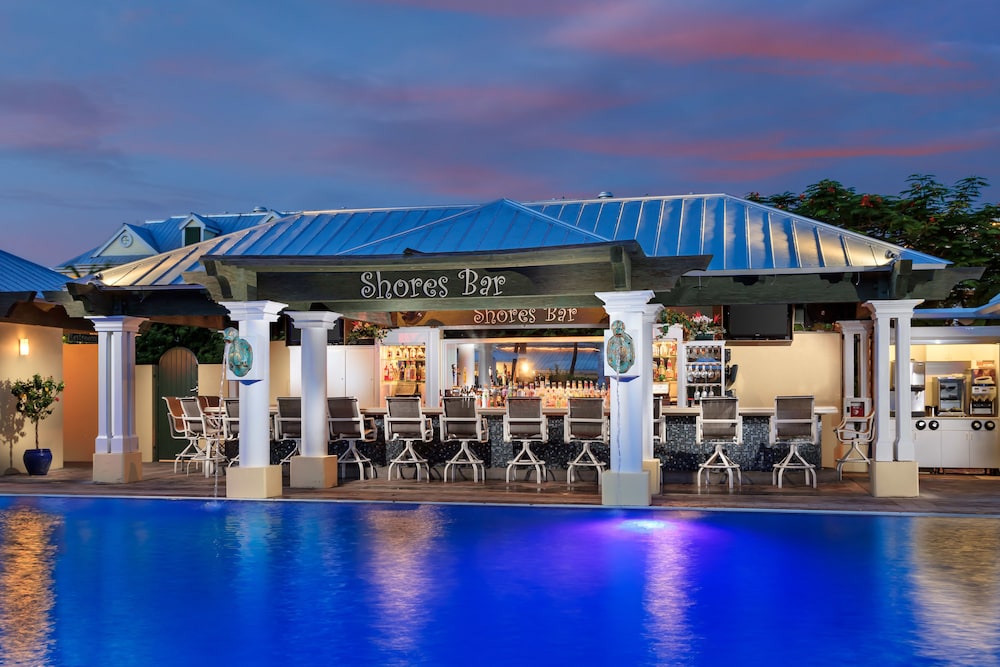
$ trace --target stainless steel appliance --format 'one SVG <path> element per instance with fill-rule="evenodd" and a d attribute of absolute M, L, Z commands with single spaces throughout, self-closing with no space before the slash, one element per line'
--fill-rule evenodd
<path fill-rule="evenodd" d="M 937 415 L 961 416 L 965 414 L 966 388 L 966 376 L 941 376 L 937 378 L 938 392 Z"/>
<path fill-rule="evenodd" d="M 997 389 L 994 380 L 988 376 L 982 376 L 974 379 L 970 389 L 970 394 L 969 411 L 972 416 L 996 416 L 996 403 Z"/>
<path fill-rule="evenodd" d="M 910 360 L 909 367 L 911 398 L 911 416 L 917 417 L 926 415 L 926 381 L 925 362 Z M 894 394 L 895 396 L 895 369 L 893 364 L 890 374 L 890 404 L 895 405 Z M 894 408 L 890 413 L 894 417 Z"/>

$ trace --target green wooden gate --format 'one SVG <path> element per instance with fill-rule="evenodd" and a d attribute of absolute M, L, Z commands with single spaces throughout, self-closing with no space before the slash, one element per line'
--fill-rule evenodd
<path fill-rule="evenodd" d="M 162 397 L 167 396 L 189 396 L 198 394 L 198 363 L 194 354 L 188 348 L 178 347 L 169 350 L 161 356 L 156 369 L 154 388 L 154 413 L 156 417 L 156 435 L 153 454 L 153 460 L 172 460 L 186 445 L 188 441 L 171 438 L 166 404 Z"/>

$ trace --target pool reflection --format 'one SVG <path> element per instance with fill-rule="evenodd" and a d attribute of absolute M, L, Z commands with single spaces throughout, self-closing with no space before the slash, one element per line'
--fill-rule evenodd
<path fill-rule="evenodd" d="M 56 551 L 52 536 L 61 519 L 33 509 L 16 508 L 0 512 L 0 663 L 7 665 L 40 665 L 49 663 L 48 656 L 53 635 L 51 612 L 54 604 L 53 581 L 54 558 Z"/>
<path fill-rule="evenodd" d="M 387 644 L 397 651 L 406 652 L 416 650 L 422 640 L 422 633 L 429 618 L 427 610 L 434 607 L 428 604 L 426 598 L 433 591 L 437 576 L 437 568 L 430 557 L 434 544 L 442 536 L 444 522 L 441 507 L 424 505 L 409 509 L 375 509 L 365 515 L 373 539 L 372 556 L 363 573 L 364 578 L 372 585 L 376 597 L 373 602 L 380 612 L 376 622 Z"/>
<path fill-rule="evenodd" d="M 919 649 L 927 657 L 955 665 L 996 665 L 998 660 L 989 657 L 1000 653 L 1000 579 L 1000 521 L 959 518 L 925 518 L 913 524 L 913 540 L 911 572 L 915 618 L 926 631 Z"/>

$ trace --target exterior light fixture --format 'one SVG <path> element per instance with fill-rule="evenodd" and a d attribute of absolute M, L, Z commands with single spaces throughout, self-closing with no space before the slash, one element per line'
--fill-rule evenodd
<path fill-rule="evenodd" d="M 29 338 L 19 338 L 19 352 L 20 356 L 29 356 Z"/>

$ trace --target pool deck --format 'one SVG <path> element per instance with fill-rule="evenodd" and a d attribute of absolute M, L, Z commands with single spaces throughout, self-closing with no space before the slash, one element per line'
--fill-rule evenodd
<path fill-rule="evenodd" d="M 868 476 L 853 473 L 840 482 L 834 470 L 822 470 L 817 490 L 786 478 L 782 490 L 771 485 L 768 473 L 744 473 L 744 484 L 731 492 L 726 485 L 715 482 L 698 490 L 692 474 L 673 474 L 665 480 L 662 494 L 653 497 L 653 507 L 796 511 L 954 514 L 1000 517 L 1000 476 L 987 476 L 971 471 L 961 474 L 921 474 L 919 498 L 872 498 Z M 424 502 L 541 505 L 600 505 L 601 499 L 595 482 L 577 483 L 571 488 L 561 481 L 551 481 L 541 484 L 519 481 L 508 484 L 502 479 L 488 479 L 485 483 L 400 480 L 387 481 L 382 469 L 377 479 L 363 482 L 351 478 L 330 489 L 289 489 L 286 470 L 282 499 L 331 501 Z M 225 497 L 225 474 L 216 480 L 193 470 L 190 474 L 174 473 L 172 463 L 145 463 L 142 481 L 129 484 L 94 484 L 90 465 L 70 465 L 39 478 L 20 474 L 0 477 L 0 494 L 63 495 L 194 498 Z"/>

